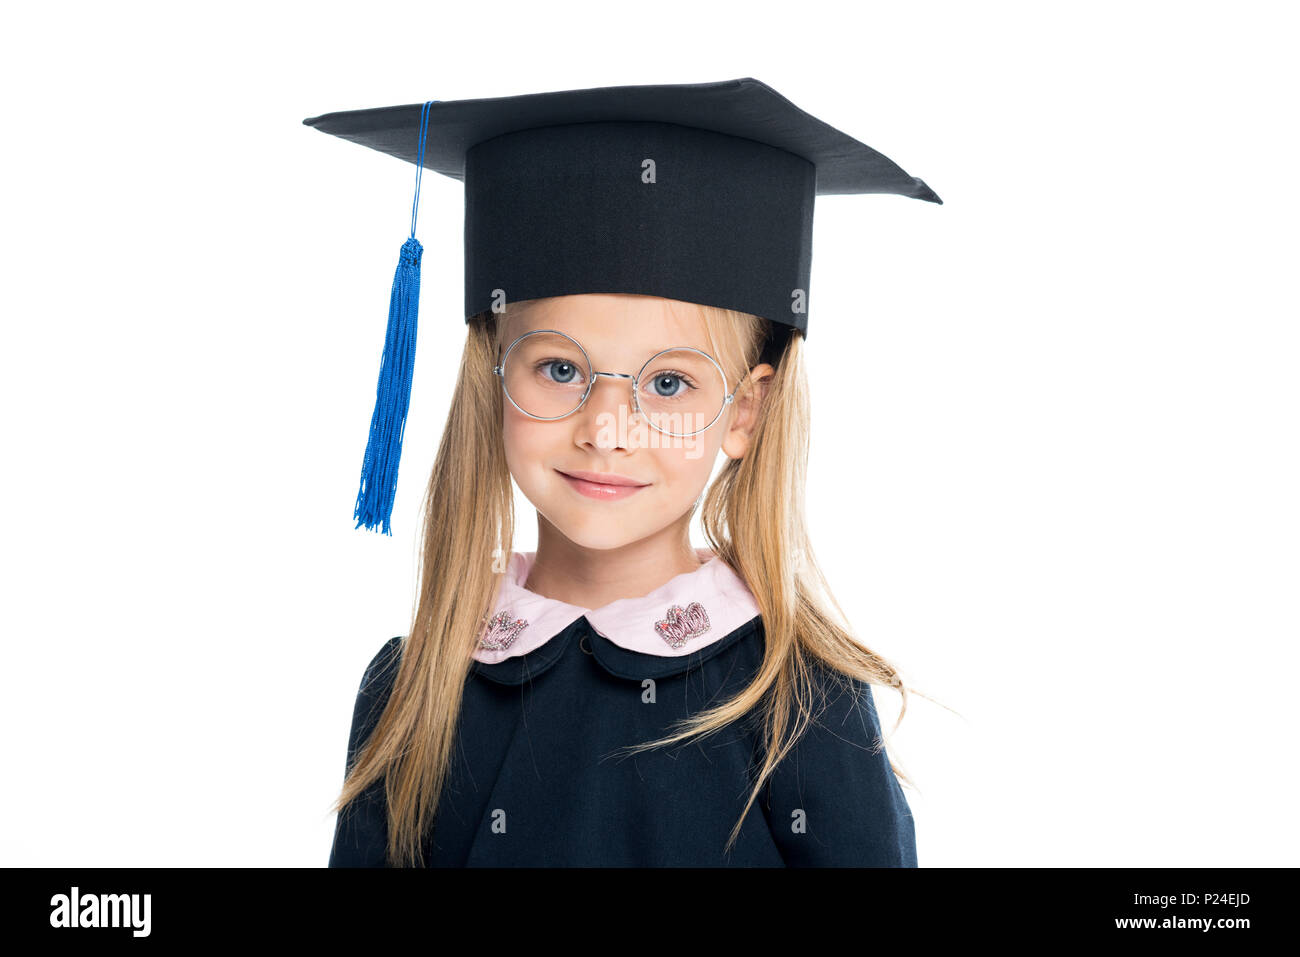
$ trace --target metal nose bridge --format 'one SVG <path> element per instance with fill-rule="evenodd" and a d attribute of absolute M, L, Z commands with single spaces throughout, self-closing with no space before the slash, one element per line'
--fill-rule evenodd
<path fill-rule="evenodd" d="M 574 411 L 583 406 L 592 393 L 597 376 L 617 379 L 632 380 L 633 384 L 632 397 L 634 414 L 639 414 L 639 403 L 636 395 L 635 382 L 638 376 L 622 373 L 592 371 L 592 380 L 581 401 Z"/>

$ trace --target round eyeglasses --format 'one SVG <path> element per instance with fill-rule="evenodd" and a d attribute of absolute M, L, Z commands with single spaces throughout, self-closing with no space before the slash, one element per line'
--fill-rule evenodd
<path fill-rule="evenodd" d="M 575 339 L 557 330 L 534 330 L 515 339 L 507 349 L 503 360 L 491 370 L 501 378 L 505 395 L 516 409 L 535 420 L 557 420 L 573 414 L 585 403 L 598 376 L 626 380 L 633 383 L 633 408 L 655 429 L 670 436 L 686 437 L 700 433 L 714 424 L 733 400 L 736 391 L 728 392 L 724 373 L 718 363 L 706 353 L 692 347 L 680 346 L 664 350 L 648 359 L 637 375 L 593 371 L 586 351 Z"/>

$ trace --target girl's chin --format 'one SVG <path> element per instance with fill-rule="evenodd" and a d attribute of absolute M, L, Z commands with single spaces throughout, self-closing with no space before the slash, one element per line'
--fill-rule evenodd
<path fill-rule="evenodd" d="M 596 551 L 604 551 L 620 548 L 638 540 L 642 537 L 629 528 L 621 528 L 616 531 L 608 528 L 556 525 L 559 530 L 569 542 L 579 547 Z"/>

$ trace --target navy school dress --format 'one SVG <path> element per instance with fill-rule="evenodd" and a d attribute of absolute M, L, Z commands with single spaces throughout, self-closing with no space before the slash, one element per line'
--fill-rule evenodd
<path fill-rule="evenodd" d="M 912 814 L 883 749 L 873 754 L 881 730 L 870 686 L 849 678 L 843 687 L 820 664 L 814 669 L 826 698 L 813 701 L 817 716 L 759 793 L 729 854 L 723 848 L 747 801 L 764 752 L 758 709 L 713 735 L 627 756 L 618 749 L 662 737 L 680 720 L 732 697 L 752 679 L 763 659 L 765 630 L 752 595 L 737 574 L 709 551 L 699 549 L 702 566 L 645 596 L 587 610 L 537 595 L 522 587 L 536 553 L 513 553 L 466 683 L 453 760 L 424 849 L 427 866 L 917 866 Z M 330 867 L 386 867 L 387 820 L 382 777 L 339 813 L 329 860 Z M 348 770 L 384 709 L 400 657 L 402 637 L 386 642 L 366 670 L 356 699 L 347 752 Z"/>

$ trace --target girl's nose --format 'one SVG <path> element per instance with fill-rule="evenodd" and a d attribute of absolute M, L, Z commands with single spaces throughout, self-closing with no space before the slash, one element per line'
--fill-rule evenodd
<path fill-rule="evenodd" d="M 625 378 L 600 375 L 596 377 L 586 400 L 576 415 L 580 420 L 579 427 L 592 442 L 600 447 L 614 447 L 624 444 L 623 435 L 625 428 L 631 428 L 637 421 L 631 392 L 632 380 Z"/>

